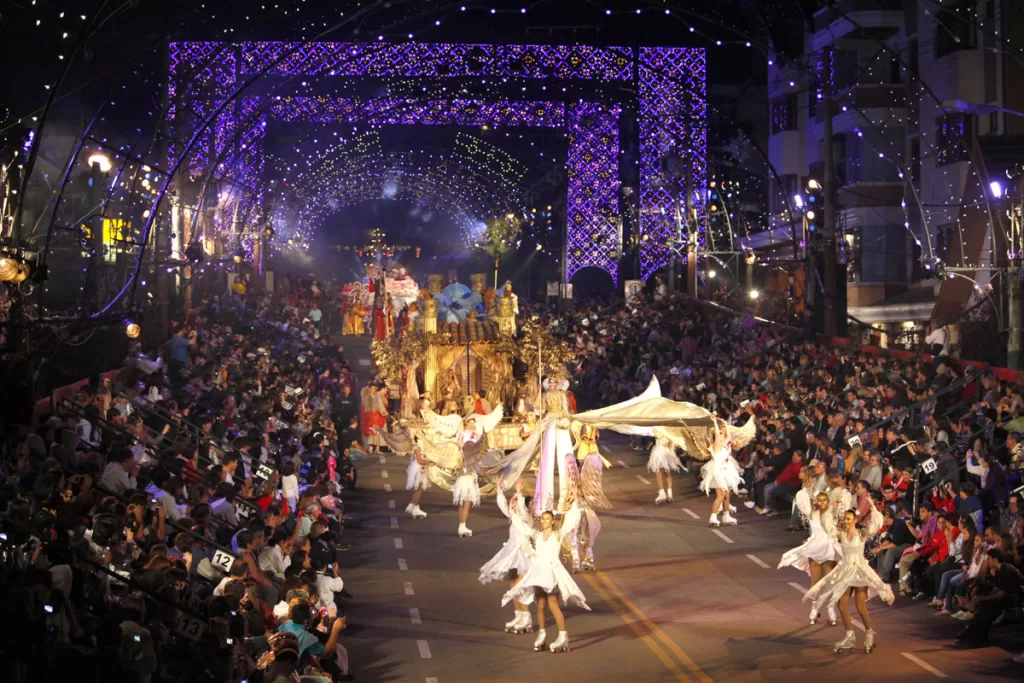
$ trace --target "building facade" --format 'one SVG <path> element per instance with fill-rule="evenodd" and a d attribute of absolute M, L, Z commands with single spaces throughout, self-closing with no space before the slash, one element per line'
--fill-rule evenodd
<path fill-rule="evenodd" d="M 909 346 L 920 340 L 925 323 L 932 319 L 940 292 L 939 281 L 928 276 L 948 265 L 982 269 L 973 279 L 986 284 L 996 257 L 991 237 L 978 239 L 965 234 L 964 207 L 981 206 L 992 213 L 983 189 L 989 182 L 970 181 L 973 173 L 987 174 L 983 149 L 1024 134 L 1023 94 L 1011 86 L 1024 71 L 1005 47 L 1004 36 L 1018 35 L 1024 24 L 1024 3 L 1002 0 L 947 0 L 941 3 L 912 0 L 841 0 L 832 7 L 816 12 L 805 33 L 803 54 L 796 58 L 771 57 L 769 69 L 769 158 L 782 180 L 770 194 L 770 229 L 750 241 L 766 260 L 792 253 L 791 212 L 800 214 L 796 199 L 811 178 L 822 180 L 824 151 L 824 97 L 829 87 L 833 97 L 833 140 L 838 206 L 836 222 L 848 275 L 847 302 L 850 316 L 888 334 L 873 334 L 874 340 Z"/>

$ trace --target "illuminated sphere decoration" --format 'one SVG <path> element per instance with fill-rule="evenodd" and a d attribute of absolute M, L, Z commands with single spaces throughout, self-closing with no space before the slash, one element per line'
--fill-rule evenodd
<path fill-rule="evenodd" d="M 8 257 L 2 257 L 0 260 L 0 281 L 13 281 L 18 272 L 18 265 L 16 261 Z"/>
<path fill-rule="evenodd" d="M 140 336 L 141 332 L 141 326 L 137 323 L 131 320 L 127 320 L 125 326 L 125 334 L 127 338 L 132 339 L 136 339 Z"/>

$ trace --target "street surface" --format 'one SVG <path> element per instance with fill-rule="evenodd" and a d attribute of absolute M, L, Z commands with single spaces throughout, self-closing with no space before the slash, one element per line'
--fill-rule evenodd
<path fill-rule="evenodd" d="M 359 460 L 359 490 L 347 496 L 347 511 L 355 517 L 344 533 L 351 550 L 340 554 L 344 579 L 353 596 L 345 641 L 359 681 L 412 681 L 420 683 L 618 681 L 645 683 L 677 681 L 798 681 L 812 679 L 918 682 L 944 679 L 966 682 L 1023 680 L 1024 669 L 1000 646 L 965 651 L 950 647 L 963 625 L 902 597 L 890 608 L 877 599 L 868 603 L 879 639 L 875 653 L 834 654 L 831 645 L 842 637 L 842 626 L 808 625 L 809 605 L 800 601 L 809 577 L 793 568 L 775 570 L 781 555 L 805 537 L 784 532 L 785 518 L 764 519 L 739 504 L 738 526 L 709 529 L 710 500 L 697 491 L 693 473 L 675 477 L 673 504 L 654 506 L 657 484 L 645 468 L 647 452 L 630 451 L 616 435 L 602 434 L 602 451 L 614 466 L 604 472 L 604 489 L 615 508 L 602 514 L 602 530 L 596 550 L 598 573 L 575 575 L 593 611 L 564 608 L 572 650 L 562 654 L 532 652 L 533 635 L 506 634 L 503 625 L 514 617 L 512 606 L 500 607 L 504 585 L 480 585 L 477 571 L 508 539 L 508 524 L 491 497 L 469 515 L 474 537 L 460 540 L 451 494 L 435 487 L 424 494 L 421 506 L 431 516 L 414 521 L 403 514 L 410 495 L 405 489 L 407 458 L 390 455 Z M 360 379 L 364 383 L 372 371 L 361 340 L 345 338 Z M 1015 625 L 993 631 L 997 645 Z M 863 628 L 857 627 L 858 646 L 863 643 Z M 558 635 L 549 623 L 548 642 Z"/>
<path fill-rule="evenodd" d="M 512 608 L 499 606 L 504 586 L 478 583 L 478 570 L 508 538 L 508 524 L 491 498 L 470 514 L 471 539 L 458 539 L 456 512 L 449 493 L 433 487 L 420 506 L 431 515 L 422 521 L 406 518 L 405 458 L 389 455 L 359 461 L 359 489 L 348 504 L 355 520 L 346 533 L 353 549 L 343 554 L 344 577 L 354 596 L 347 639 L 353 670 L 362 681 L 414 681 L 444 683 L 459 681 L 794 681 L 826 675 L 838 680 L 961 681 L 1021 680 L 1024 671 L 999 647 L 963 651 L 949 648 L 962 623 L 935 616 L 921 604 L 900 598 L 892 608 L 877 600 L 868 603 L 880 641 L 874 654 L 835 655 L 830 646 L 842 636 L 841 628 L 807 624 L 808 606 L 800 601 L 808 576 L 793 569 L 775 570 L 782 552 L 802 541 L 802 535 L 783 532 L 784 519 L 763 519 L 740 505 L 738 526 L 711 530 L 706 523 L 711 501 L 698 492 L 692 474 L 676 477 L 674 504 L 655 507 L 656 485 L 645 469 L 646 453 L 631 451 L 609 438 L 601 442 L 614 467 L 604 473 L 604 486 L 615 508 L 604 514 L 597 549 L 598 573 L 575 575 L 593 611 L 565 608 L 572 652 L 562 654 L 532 652 L 533 635 L 505 634 L 503 624 L 513 617 Z M 549 642 L 557 635 L 552 623 L 548 628 Z"/>

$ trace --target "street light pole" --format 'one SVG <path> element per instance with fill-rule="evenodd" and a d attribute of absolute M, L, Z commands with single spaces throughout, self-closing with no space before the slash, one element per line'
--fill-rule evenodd
<path fill-rule="evenodd" d="M 833 136 L 833 102 L 831 88 L 831 74 L 828 74 L 823 85 L 824 127 L 824 170 L 823 174 L 824 210 L 823 226 L 824 230 L 824 332 L 827 337 L 837 337 L 839 328 L 836 283 L 837 256 L 835 226 L 835 178 Z"/>

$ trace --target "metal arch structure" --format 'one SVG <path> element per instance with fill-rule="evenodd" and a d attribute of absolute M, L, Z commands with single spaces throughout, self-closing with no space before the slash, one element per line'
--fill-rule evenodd
<path fill-rule="evenodd" d="M 178 42 L 170 44 L 169 121 L 175 127 L 179 102 L 201 118 L 222 107 L 222 114 L 192 152 L 188 168 L 202 170 L 223 154 L 225 144 L 234 140 L 242 154 L 236 178 L 245 185 L 257 180 L 264 167 L 263 138 L 268 121 L 369 122 L 378 125 L 441 125 L 558 126 L 568 132 L 565 276 L 568 281 L 583 267 L 599 267 L 618 281 L 619 107 L 595 101 L 533 102 L 514 100 L 439 100 L 331 98 L 278 98 L 263 104 L 258 97 L 240 97 L 223 107 L 226 98 L 250 75 L 309 76 L 336 79 L 339 85 L 364 77 L 556 79 L 580 83 L 635 82 L 641 135 L 640 164 L 641 228 L 647 246 L 640 256 L 643 277 L 666 265 L 671 255 L 666 246 L 675 236 L 674 211 L 686 201 L 687 187 L 694 192 L 691 206 L 702 216 L 706 178 L 706 132 L 705 51 L 700 48 L 651 47 L 638 49 L 588 46 L 314 42 L 308 43 L 262 42 L 222 43 Z M 687 169 L 685 186 L 664 172 L 662 160 L 671 154 L 681 158 Z M 177 162 L 177 151 L 171 147 L 170 160 Z"/>

